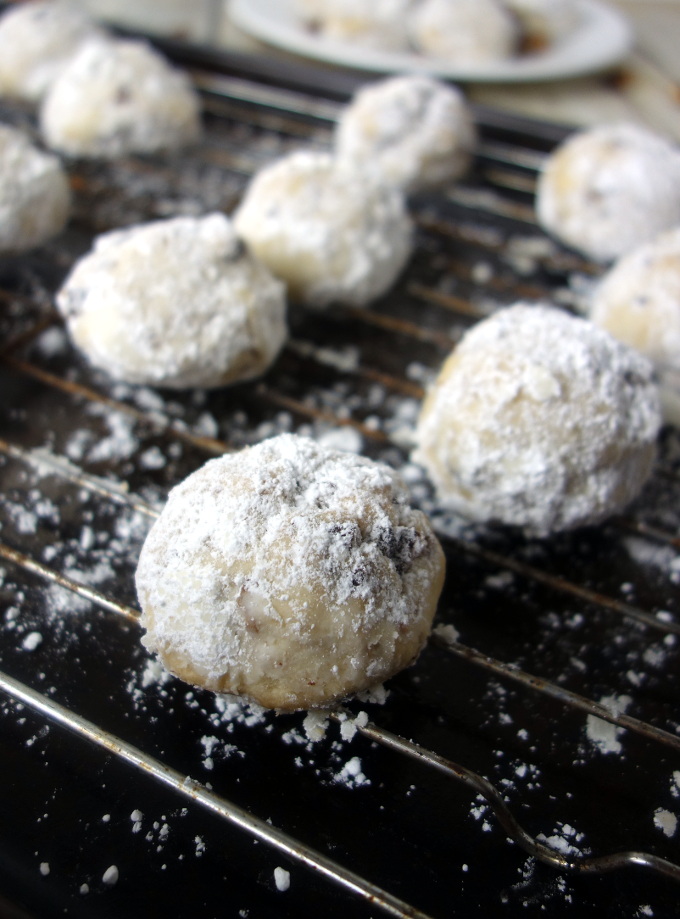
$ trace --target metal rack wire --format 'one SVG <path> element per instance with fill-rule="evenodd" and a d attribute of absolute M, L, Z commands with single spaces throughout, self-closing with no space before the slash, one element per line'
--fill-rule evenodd
<path fill-rule="evenodd" d="M 425 386 L 449 349 L 472 322 L 515 298 L 559 297 L 571 309 L 575 290 L 598 270 L 546 240 L 533 223 L 531 199 L 535 171 L 560 131 L 480 110 L 482 144 L 474 173 L 455 190 L 411 202 L 418 229 L 418 253 L 396 289 L 370 310 L 335 309 L 315 316 L 291 308 L 292 342 L 264 381 L 210 394 L 165 394 L 119 385 L 89 368 L 65 341 L 50 298 L 61 277 L 96 232 L 117 224 L 177 212 L 233 207 L 250 174 L 265 161 L 299 144 L 327 147 L 340 101 L 293 85 L 289 67 L 278 86 L 269 69 L 264 80 L 200 69 L 193 51 L 188 62 L 204 95 L 208 135 L 202 148 L 175 160 L 70 165 L 77 210 L 70 231 L 41 251 L 0 267 L 0 297 L 4 311 L 0 377 L 5 394 L 0 452 L 4 624 L 0 632 L 5 760 L 0 788 L 9 814 L 15 795 L 25 809 L 9 818 L 2 851 L 19 838 L 18 881 L 1 876 L 9 897 L 36 914 L 145 915 L 152 898 L 184 916 L 183 895 L 200 898 L 198 915 L 213 915 L 225 897 L 233 915 L 392 915 L 397 917 L 526 913 L 527 908 L 602 915 L 672 915 L 680 878 L 676 826 L 680 795 L 678 487 L 678 432 L 665 431 L 656 475 L 629 516 L 591 531 L 536 544 L 503 531 L 473 529 L 443 514 L 410 463 L 405 435 Z M 140 644 L 132 578 L 138 547 L 170 487 L 207 458 L 288 428 L 326 437 L 349 431 L 364 452 L 402 467 L 440 531 L 450 569 L 433 640 L 415 667 L 392 682 L 387 702 L 355 701 L 316 724 L 217 707 L 214 699 L 152 674 Z M 90 789 L 84 822 L 95 848 L 112 846 L 125 867 L 115 888 L 101 881 L 81 849 L 60 871 L 42 872 L 41 892 L 27 893 L 53 841 L 39 825 L 46 798 L 29 805 L 24 778 L 35 780 L 42 757 L 53 763 L 42 782 L 74 795 L 83 778 L 48 726 L 74 734 L 77 753 L 107 775 L 108 793 Z M 183 875 L 184 850 L 168 872 L 162 830 L 148 830 L 146 849 L 132 846 L 125 801 L 150 780 L 142 796 L 213 839 L 199 874 Z M 238 833 L 230 858 L 248 843 L 251 848 L 228 883 L 221 875 L 226 824 Z M 110 838 L 95 830 L 96 801 L 111 809 L 118 829 Z M 285 893 L 272 882 L 273 857 L 283 857 L 293 877 Z M 30 125 L 30 113 L 8 106 L 2 116 Z M 133 857 L 152 872 L 145 894 Z"/>

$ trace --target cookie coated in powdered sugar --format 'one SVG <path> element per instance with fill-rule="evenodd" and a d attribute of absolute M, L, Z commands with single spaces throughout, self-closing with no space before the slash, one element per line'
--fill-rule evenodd
<path fill-rule="evenodd" d="M 598 522 L 627 505 L 638 494 L 652 470 L 660 421 L 659 397 L 650 362 L 591 323 L 546 305 L 520 304 L 505 309 L 469 330 L 447 360 L 425 401 L 417 427 L 417 460 L 425 467 L 443 504 L 474 520 L 514 525 L 538 536 Z"/>
<path fill-rule="evenodd" d="M 550 45 L 569 35 L 577 26 L 581 17 L 580 5 L 574 0 L 503 0 L 504 5 L 519 19 L 524 37 L 529 43 L 529 47 L 545 45 Z"/>
<path fill-rule="evenodd" d="M 660 232 L 680 224 L 680 150 L 670 142 L 650 130 L 633 124 L 622 123 L 595 127 L 572 135 L 549 156 L 539 177 L 536 198 L 536 213 L 541 226 L 560 240 L 598 262 L 608 262 L 649 241 Z"/>
<path fill-rule="evenodd" d="M 310 439 L 282 434 L 238 453 L 212 460 L 175 488 L 141 552 L 136 578 L 147 648 L 158 653 L 165 666 L 183 679 L 215 691 L 242 695 L 269 709 L 291 710 L 326 706 L 350 694 L 370 688 L 413 662 L 427 639 L 444 575 L 444 556 L 424 514 L 410 507 L 406 488 L 392 469 L 363 457 L 322 447 Z"/>
<path fill-rule="evenodd" d="M 37 148 L 23 132 L 8 126 L 0 125 L 0 254 L 17 253 L 36 247 L 62 230 L 70 212 L 71 195 L 68 178 L 58 158 Z"/>
<path fill-rule="evenodd" d="M 661 234 L 652 241 L 623 256 L 609 271 L 595 287 L 589 310 L 590 319 L 620 340 L 642 352 L 654 362 L 660 370 L 668 367 L 680 372 L 680 227 Z"/>
<path fill-rule="evenodd" d="M 304 24 L 326 40 L 350 43 L 380 51 L 401 52 L 408 50 L 408 39 L 406 25 L 406 13 L 415 4 L 413 0 L 334 0 L 294 0 L 293 8 Z"/>
<path fill-rule="evenodd" d="M 426 57 L 442 59 L 451 65 L 469 65 L 484 64 L 509 58 L 517 52 L 519 37 L 519 27 L 515 18 L 499 0 L 458 0 L 454 3 L 449 0 L 421 0 L 410 13 L 408 21 L 409 36 L 414 48 Z"/>
<path fill-rule="evenodd" d="M 144 42 L 102 39 L 87 41 L 61 72 L 44 99 L 40 113 L 40 128 L 46 144 L 59 152 L 76 157 L 112 158 L 131 153 L 149 153 L 178 149 L 196 142 L 201 134 L 199 97 L 185 74 L 171 66 L 161 55 Z"/>
<path fill-rule="evenodd" d="M 290 297 L 309 306 L 322 307 L 334 302 L 363 307 L 388 290 L 404 266 L 412 251 L 412 226 L 402 192 L 377 180 L 371 171 L 344 167 L 326 152 L 298 151 L 280 159 L 262 169 L 254 176 L 234 217 L 234 226 L 254 254 L 286 283 Z"/>
<path fill-rule="evenodd" d="M 425 75 L 404 75 L 369 84 L 358 91 L 340 117 L 335 134 L 335 147 L 338 158 L 359 168 L 374 168 L 382 179 L 408 192 L 434 188 L 458 179 L 467 169 L 477 142 L 477 134 L 471 112 L 462 93 L 457 88 Z"/>
<path fill-rule="evenodd" d="M 93 364 L 117 379 L 132 383 L 177 388 L 214 387 L 258 376 L 273 362 L 287 336 L 285 294 L 283 285 L 245 251 L 226 216 L 218 212 L 201 218 L 179 217 L 113 231 L 96 238 L 93 250 L 76 263 L 56 297 L 57 306 L 66 319 L 71 338 Z"/>
<path fill-rule="evenodd" d="M 91 38 L 104 35 L 104 31 L 97 26 L 83 8 L 69 0 L 31 0 L 31 2 L 17 3 L 5 10 L 0 18 L 0 95 L 36 102 L 42 98 L 58 75 L 83 42 Z"/>

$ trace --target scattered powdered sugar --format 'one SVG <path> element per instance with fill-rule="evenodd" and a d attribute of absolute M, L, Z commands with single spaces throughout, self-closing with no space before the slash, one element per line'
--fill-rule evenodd
<path fill-rule="evenodd" d="M 50 866 L 48 862 L 41 862 L 39 868 L 40 872 L 42 876 L 48 876 L 50 873 Z"/>
<path fill-rule="evenodd" d="M 368 715 L 365 711 L 360 711 L 357 715 L 353 717 L 345 715 L 341 716 L 340 721 L 340 735 L 343 741 L 350 742 L 354 737 L 359 729 L 367 726 L 369 720 Z"/>
<path fill-rule="evenodd" d="M 336 776 L 336 781 L 347 786 L 347 787 L 352 788 L 371 784 L 371 782 L 362 771 L 362 766 L 361 759 L 355 756 L 346 762 L 341 770 Z"/>
<path fill-rule="evenodd" d="M 303 722 L 303 729 L 310 742 L 315 743 L 321 740 L 325 737 L 329 722 L 327 715 L 323 712 L 311 711 L 307 713 Z"/>
<path fill-rule="evenodd" d="M 102 876 L 102 880 L 106 885 L 111 886 L 115 885 L 119 879 L 119 869 L 115 864 L 111 864 L 105 871 Z"/>
<path fill-rule="evenodd" d="M 558 852 L 563 855 L 571 857 L 582 857 L 584 854 L 584 850 L 581 844 L 584 839 L 584 834 L 578 831 L 568 824 L 558 824 L 554 832 L 548 837 L 543 834 L 538 834 L 537 839 Z"/>
<path fill-rule="evenodd" d="M 281 892 L 284 892 L 288 890 L 290 886 L 290 872 L 280 867 L 276 867 L 274 871 L 274 879 L 277 890 Z"/>
<path fill-rule="evenodd" d="M 621 754 L 622 746 L 619 739 L 623 729 L 594 715 L 588 715 L 586 725 L 586 736 L 602 754 Z M 614 715 L 624 714 L 632 702 L 632 698 L 626 694 L 618 696 L 608 696 L 601 699 L 600 703 Z"/>
<path fill-rule="evenodd" d="M 668 837 L 672 837 L 676 832 L 678 823 L 678 819 L 676 815 L 663 808 L 657 808 L 654 813 L 654 826 Z"/>
<path fill-rule="evenodd" d="M 236 745 L 225 743 L 221 737 L 206 735 L 200 738 L 200 742 L 203 749 L 202 763 L 204 768 L 209 771 L 213 770 L 217 758 L 224 759 L 228 758 L 231 754 L 236 754 L 242 757 L 245 755 Z"/>
<path fill-rule="evenodd" d="M 451 624 L 438 624 L 433 629 L 433 634 L 446 643 L 455 644 L 460 640 L 460 632 Z"/>
<path fill-rule="evenodd" d="M 43 641 L 43 637 L 41 633 L 37 631 L 32 631 L 24 636 L 21 645 L 22 649 L 28 651 L 35 651 Z"/>

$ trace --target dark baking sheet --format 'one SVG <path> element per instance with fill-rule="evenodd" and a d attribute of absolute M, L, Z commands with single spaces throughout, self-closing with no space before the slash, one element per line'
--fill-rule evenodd
<path fill-rule="evenodd" d="M 676 916 L 680 886 L 652 866 L 628 865 L 586 874 L 592 858 L 633 850 L 678 864 L 680 799 L 678 477 L 678 431 L 665 430 L 655 476 L 630 513 L 599 528 L 537 542 L 500 530 L 474 530 L 440 513 L 421 475 L 408 463 L 407 435 L 426 384 L 460 334 L 481 316 L 516 299 L 552 296 L 571 309 L 596 270 L 544 238 L 532 221 L 532 186 L 539 158 L 564 131 L 478 109 L 484 142 L 475 169 L 459 188 L 411 202 L 419 226 L 417 253 L 394 291 L 365 313 L 337 308 L 317 316 L 291 307 L 292 343 L 263 381 L 214 392 L 169 393 L 121 385 L 92 370 L 70 346 L 51 306 L 53 292 L 74 260 L 101 230 L 150 218 L 233 207 L 254 167 L 300 144 L 327 147 L 333 114 L 356 80 L 300 68 L 165 44 L 205 88 L 207 139 L 200 149 L 180 157 L 69 165 L 76 196 L 75 218 L 66 233 L 35 253 L 1 263 L 0 555 L 2 610 L 0 646 L 0 916 L 405 916 L 417 909 L 430 916 Z M 399 467 L 408 476 L 416 501 L 432 514 L 447 552 L 448 576 L 436 623 L 456 627 L 457 642 L 434 637 L 414 668 L 389 681 L 387 700 L 349 702 L 349 714 L 367 713 L 369 724 L 349 741 L 332 719 L 322 740 L 309 742 L 302 715 L 276 716 L 229 705 L 158 673 L 139 643 L 133 577 L 139 547 L 169 488 L 211 456 L 285 430 L 332 438 Z M 523 830 L 552 848 L 571 865 L 546 866 L 509 835 L 486 798 L 459 779 L 447 759 L 489 780 Z M 3 102 L 0 118 L 32 128 L 31 112 Z M 604 729 L 595 702 L 634 720 Z M 290 872 L 290 889 L 277 890 L 275 868 Z M 112 864 L 119 870 L 117 884 L 101 880 Z"/>

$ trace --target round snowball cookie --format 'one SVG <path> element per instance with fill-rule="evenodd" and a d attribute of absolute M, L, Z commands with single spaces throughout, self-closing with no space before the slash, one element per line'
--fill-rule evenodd
<path fill-rule="evenodd" d="M 408 50 L 409 45 L 406 24 L 406 15 L 415 0 L 373 0 L 369 3 L 364 0 L 296 0 L 296 7 L 300 16 L 317 34 L 326 39 L 387 52 L 400 52 Z"/>
<path fill-rule="evenodd" d="M 62 230 L 69 216 L 71 197 L 70 188 L 67 177 L 58 158 L 35 147 L 26 135 L 16 129 L 0 124 L 0 254 L 18 253 L 38 246 Z"/>
<path fill-rule="evenodd" d="M 370 84 L 360 90 L 342 114 L 336 130 L 335 143 L 338 158 L 358 168 L 374 168 L 384 180 L 410 193 L 440 186 L 456 180 L 468 168 L 477 140 L 477 132 L 469 109 L 462 93 L 456 88 L 424 75 L 405 75 Z"/>
<path fill-rule="evenodd" d="M 174 68 L 159 54 L 143 41 L 88 41 L 61 73 L 44 99 L 40 113 L 40 128 L 48 146 L 67 155 L 80 157 L 111 158 L 131 153 L 150 153 L 181 148 L 197 141 L 200 135 L 200 101 L 187 76 Z"/>
<path fill-rule="evenodd" d="M 539 222 L 550 233 L 563 242 L 598 262 L 607 262 L 615 259 L 663 231 L 680 223 L 680 150 L 663 138 L 644 128 L 624 123 L 597 127 L 573 134 L 549 156 L 539 177 L 536 198 L 536 209 Z"/>
<path fill-rule="evenodd" d="M 309 306 L 322 307 L 332 302 L 364 306 L 388 290 L 404 266 L 412 251 L 412 226 L 402 192 L 377 180 L 370 170 L 344 169 L 330 154 L 301 151 L 289 155 L 264 168 L 253 178 L 234 217 L 235 228 L 255 255 L 287 284 L 290 297 Z"/>
<path fill-rule="evenodd" d="M 104 34 L 83 9 L 67 0 L 34 0 L 12 6 L 0 18 L 0 95 L 23 99 L 32 102 L 39 101 L 70 59 L 87 39 Z"/>
<path fill-rule="evenodd" d="M 668 368 L 680 372 L 680 226 L 660 235 L 650 242 L 625 255 L 612 267 L 595 288 L 589 310 L 591 320 L 621 341 L 645 354 L 661 370 Z"/>
<path fill-rule="evenodd" d="M 451 63 L 466 65 L 484 64 L 509 58 L 515 54 L 518 46 L 519 32 L 516 18 L 497 0 L 422 0 L 409 15 L 408 23 L 411 42 L 418 52 L 429 58 L 438 58 Z"/>
<path fill-rule="evenodd" d="M 416 432 L 416 459 L 427 469 L 443 504 L 478 522 L 498 522 L 523 528 L 528 534 L 541 535 L 598 522 L 624 507 L 637 495 L 651 472 L 660 420 L 659 397 L 650 362 L 591 323 L 548 306 L 517 304 L 476 325 L 466 334 L 445 363 L 423 405 Z"/>
<path fill-rule="evenodd" d="M 55 298 L 59 309 L 65 317 L 72 339 L 95 366 L 124 382 L 174 388 L 216 387 L 258 376 L 272 363 L 286 338 L 284 287 L 267 270 L 249 255 L 236 236 L 228 218 L 218 213 L 199 218 L 181 217 L 149 223 L 99 235 L 91 252 L 78 261 Z"/>
<path fill-rule="evenodd" d="M 143 545 L 136 576 L 146 646 L 159 655 L 165 667 L 186 681 L 215 691 L 241 695 L 267 708 L 290 710 L 327 706 L 351 694 L 373 687 L 413 662 L 427 639 L 444 577 L 444 556 L 424 514 L 411 508 L 405 486 L 391 468 L 356 455 L 322 447 L 310 439 L 283 434 L 237 453 L 210 461 L 172 491 L 167 504 Z"/>
<path fill-rule="evenodd" d="M 518 18 L 527 50 L 536 50 L 548 47 L 569 35 L 577 26 L 581 17 L 581 13 L 575 0 L 503 0 L 504 5 Z"/>

